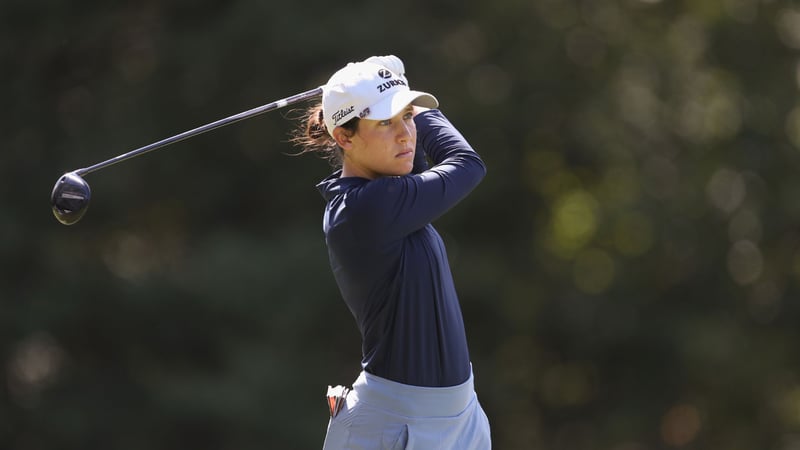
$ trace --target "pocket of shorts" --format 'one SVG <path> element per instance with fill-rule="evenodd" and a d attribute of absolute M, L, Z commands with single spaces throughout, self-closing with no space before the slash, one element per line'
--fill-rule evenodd
<path fill-rule="evenodd" d="M 408 425 L 403 425 L 399 431 L 400 432 L 384 432 L 382 446 L 382 450 L 405 450 L 408 442 Z"/>
<path fill-rule="evenodd" d="M 351 421 L 358 403 L 358 399 L 356 395 L 351 391 L 344 400 L 344 404 L 341 409 L 336 416 L 331 418 L 331 423 L 343 423 L 347 424 Z"/>

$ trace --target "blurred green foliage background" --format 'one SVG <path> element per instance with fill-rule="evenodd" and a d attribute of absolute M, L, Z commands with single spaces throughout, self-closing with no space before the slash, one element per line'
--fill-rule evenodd
<path fill-rule="evenodd" d="M 481 187 L 435 225 L 446 239 L 467 325 L 479 396 L 491 421 L 495 448 L 564 450 L 743 449 L 800 450 L 800 374 L 798 282 L 800 275 L 800 109 L 796 98 L 800 76 L 800 5 L 776 0 L 443 0 L 398 2 L 130 1 L 4 0 L 0 8 L 0 174 L 5 195 L 0 221 L 0 447 L 10 449 L 320 449 L 327 422 L 325 386 L 350 383 L 359 371 L 360 348 L 357 332 L 330 274 L 321 228 L 323 201 L 313 186 L 331 171 L 326 162 L 311 156 L 294 157 L 287 138 L 298 112 L 285 110 L 247 120 L 88 176 L 94 195 L 88 214 L 75 226 L 63 227 L 52 217 L 47 196 L 60 175 L 209 122 L 320 85 L 342 64 L 377 54 L 401 55 L 413 87 L 434 92 L 446 113 L 482 155 L 490 170 Z"/>

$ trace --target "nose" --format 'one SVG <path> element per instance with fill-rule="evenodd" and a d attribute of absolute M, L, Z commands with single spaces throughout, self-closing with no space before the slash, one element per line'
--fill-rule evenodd
<path fill-rule="evenodd" d="M 414 135 L 414 131 L 413 125 L 404 121 L 400 121 L 398 132 L 398 141 L 402 143 L 406 142 L 412 139 Z"/>

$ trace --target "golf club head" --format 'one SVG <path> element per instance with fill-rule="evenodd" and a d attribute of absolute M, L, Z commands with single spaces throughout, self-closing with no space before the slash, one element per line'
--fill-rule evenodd
<path fill-rule="evenodd" d="M 51 202 L 53 213 L 57 220 L 65 225 L 71 225 L 79 221 L 85 213 L 88 207 L 91 196 L 91 190 L 87 182 L 75 172 L 70 172 L 62 175 L 56 183 L 51 194 Z"/>

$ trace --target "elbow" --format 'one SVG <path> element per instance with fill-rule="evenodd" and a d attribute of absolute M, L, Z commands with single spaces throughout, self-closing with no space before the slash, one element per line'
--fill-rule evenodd
<path fill-rule="evenodd" d="M 476 153 L 474 157 L 475 165 L 475 172 L 477 181 L 479 182 L 486 176 L 487 172 L 487 168 L 483 160 Z"/>

